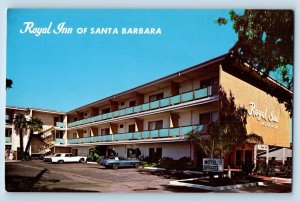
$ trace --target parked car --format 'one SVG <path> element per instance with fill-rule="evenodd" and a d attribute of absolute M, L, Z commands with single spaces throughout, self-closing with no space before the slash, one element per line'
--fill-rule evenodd
<path fill-rule="evenodd" d="M 120 157 L 116 156 L 118 157 L 109 157 L 105 158 L 99 162 L 100 166 L 104 166 L 105 168 L 109 168 L 118 169 L 120 167 L 132 167 L 139 168 L 141 166 L 142 162 L 137 159 L 129 158 Z"/>
<path fill-rule="evenodd" d="M 51 162 L 51 157 L 53 157 L 53 155 L 47 155 L 49 156 L 44 156 L 43 159 L 44 162 Z"/>
<path fill-rule="evenodd" d="M 56 154 L 55 154 L 51 157 L 50 158 L 51 161 L 49 161 L 53 163 L 57 163 L 61 164 L 67 162 L 76 162 L 83 163 L 87 162 L 87 157 L 85 156 L 74 156 L 70 153 L 58 153 Z"/>

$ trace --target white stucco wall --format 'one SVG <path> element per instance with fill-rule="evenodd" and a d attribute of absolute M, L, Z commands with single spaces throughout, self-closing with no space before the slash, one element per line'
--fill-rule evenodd
<path fill-rule="evenodd" d="M 192 157 L 193 159 L 193 151 L 191 150 L 190 143 L 188 142 L 175 142 L 171 143 L 160 143 L 142 144 L 126 145 L 122 145 L 108 146 L 108 148 L 113 149 L 114 149 L 114 151 L 118 153 L 118 155 L 123 157 L 127 157 L 127 149 L 130 148 L 139 148 L 141 152 L 141 154 L 145 157 L 149 156 L 149 148 L 162 148 L 162 157 L 168 157 L 172 158 L 176 160 L 181 158 L 185 156 L 188 157 Z"/>

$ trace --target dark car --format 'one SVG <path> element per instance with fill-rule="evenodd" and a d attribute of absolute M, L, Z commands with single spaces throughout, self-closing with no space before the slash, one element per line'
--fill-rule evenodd
<path fill-rule="evenodd" d="M 139 168 L 141 166 L 142 162 L 137 159 L 129 158 L 120 157 L 116 156 L 117 157 L 111 157 L 105 158 L 99 163 L 100 165 L 105 167 L 108 168 L 118 169 L 120 167 L 132 167 Z"/>

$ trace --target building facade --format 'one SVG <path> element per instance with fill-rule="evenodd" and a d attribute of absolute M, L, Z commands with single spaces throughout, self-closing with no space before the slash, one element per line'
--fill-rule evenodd
<path fill-rule="evenodd" d="M 54 138 L 54 146 L 50 148 L 52 152 L 71 152 L 76 155 L 88 155 L 92 148 L 101 148 L 107 155 L 114 154 L 126 157 L 136 156 L 151 157 L 169 157 L 175 159 L 186 157 L 191 158 L 195 164 L 202 162 L 203 153 L 196 144 L 189 140 L 189 136 L 193 131 L 205 135 L 207 131 L 207 125 L 211 122 L 217 121 L 219 117 L 222 103 L 221 92 L 227 96 L 231 94 L 234 98 L 236 106 L 245 108 L 248 114 L 246 128 L 248 133 L 255 133 L 262 136 L 265 145 L 290 148 L 290 115 L 284 104 L 278 101 L 276 92 L 268 90 L 276 88 L 279 94 L 292 98 L 293 93 L 270 78 L 262 78 L 246 66 L 237 66 L 230 62 L 228 55 L 224 55 L 154 81 L 86 105 L 68 112 L 59 114 L 62 127 L 56 127 L 52 124 L 61 135 Z M 249 143 L 233 148 L 230 160 L 233 166 L 240 166 L 242 161 L 255 160 L 258 145 Z"/>
<path fill-rule="evenodd" d="M 39 118 L 43 122 L 42 135 L 33 135 L 30 142 L 30 154 L 33 156 L 39 156 L 50 152 L 54 152 L 55 145 L 62 143 L 64 144 L 63 137 L 67 131 L 65 126 L 64 126 L 67 122 L 66 116 L 64 112 L 60 112 L 56 111 L 32 108 L 6 107 L 6 114 L 5 121 L 6 119 L 5 132 L 5 160 L 15 160 L 19 159 L 20 139 L 19 133 L 15 127 L 13 122 L 14 118 L 17 114 L 23 114 L 28 121 L 32 117 Z M 29 138 L 30 133 L 28 129 L 23 132 L 23 136 L 24 152 L 27 145 Z"/>

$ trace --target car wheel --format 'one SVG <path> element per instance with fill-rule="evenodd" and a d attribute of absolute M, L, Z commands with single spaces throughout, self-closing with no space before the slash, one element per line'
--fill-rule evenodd
<path fill-rule="evenodd" d="M 65 162 L 63 160 L 59 160 L 58 162 L 59 164 L 63 164 Z"/>
<path fill-rule="evenodd" d="M 84 159 L 82 157 L 79 161 L 79 163 L 84 163 Z"/>
<path fill-rule="evenodd" d="M 140 167 L 140 163 L 135 163 L 134 166 L 135 168 L 139 168 Z"/>
<path fill-rule="evenodd" d="M 112 166 L 113 169 L 118 169 L 119 165 L 116 163 L 115 162 Z"/>

